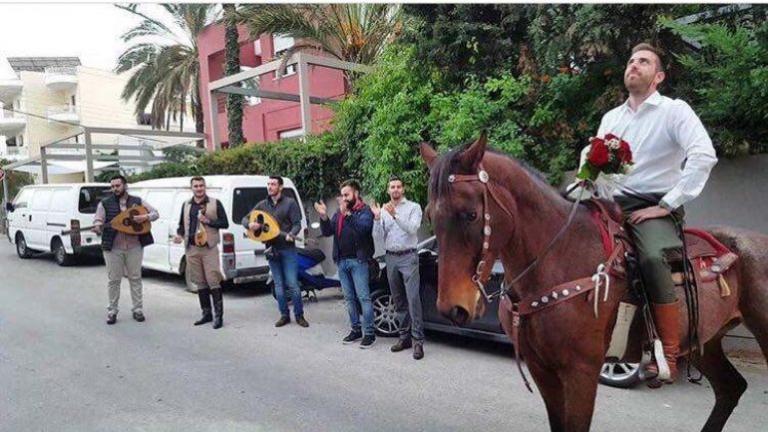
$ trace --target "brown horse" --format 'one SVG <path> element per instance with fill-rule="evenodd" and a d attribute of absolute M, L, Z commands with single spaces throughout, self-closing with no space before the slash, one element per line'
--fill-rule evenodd
<path fill-rule="evenodd" d="M 486 140 L 484 134 L 477 142 L 441 156 L 426 143 L 421 145 L 421 154 L 430 169 L 428 218 L 432 221 L 441 252 L 438 258 L 438 310 L 458 325 L 464 325 L 484 314 L 484 299 L 476 281 L 479 261 L 501 258 L 509 282 L 539 257 L 539 265 L 507 288 L 512 303 L 560 284 L 593 275 L 598 265 L 606 260 L 599 228 L 584 205 L 577 209 L 567 229 L 546 255 L 542 252 L 567 222 L 572 203 L 563 198 L 537 174 L 509 157 L 486 150 Z M 628 292 L 623 279 L 613 278 L 605 302 L 600 292 L 599 314 L 595 317 L 593 300 L 586 296 L 575 297 L 528 316 L 519 328 L 519 344 L 515 348 L 524 360 L 546 404 L 551 431 L 581 432 L 590 430 L 599 376 L 620 302 Z M 710 382 L 716 395 L 716 402 L 703 431 L 721 431 L 748 384 L 723 353 L 721 341 L 726 332 L 742 321 L 756 337 L 764 354 L 768 357 L 768 253 L 768 236 L 734 229 L 717 229 L 710 233 L 741 257 L 725 275 L 732 294 L 722 298 L 718 292 L 700 293 L 701 322 L 699 337 L 704 346 L 702 353 L 693 357 L 694 364 Z M 500 306 L 499 316 L 506 333 L 514 341 L 514 314 L 508 307 Z M 630 336 L 629 347 L 637 347 L 627 360 L 638 362 L 642 335 L 635 332 Z M 483 170 L 487 175 L 486 181 L 456 181 L 477 176 Z M 686 336 L 688 327 L 685 321 L 681 326 Z"/>

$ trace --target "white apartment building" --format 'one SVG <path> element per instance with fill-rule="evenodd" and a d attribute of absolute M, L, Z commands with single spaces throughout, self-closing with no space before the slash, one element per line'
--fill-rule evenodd
<path fill-rule="evenodd" d="M 74 136 L 82 131 L 81 124 L 91 127 L 132 128 L 150 128 L 138 124 L 133 103 L 123 101 L 120 96 L 131 73 L 119 75 L 109 71 L 83 66 L 77 57 L 0 57 L 0 159 L 15 161 L 36 157 L 40 154 L 40 146 L 63 137 Z M 50 181 L 55 182 L 83 181 L 83 163 L 67 162 L 53 162 Z M 99 135 L 98 144 L 125 144 L 131 137 Z M 67 140 L 73 143 L 82 142 L 82 136 Z"/>

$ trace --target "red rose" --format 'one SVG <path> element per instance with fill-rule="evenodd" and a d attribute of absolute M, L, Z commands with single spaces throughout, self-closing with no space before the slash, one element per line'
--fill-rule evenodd
<path fill-rule="evenodd" d="M 622 140 L 617 154 L 622 164 L 632 164 L 632 153 L 628 143 Z"/>
<path fill-rule="evenodd" d="M 588 162 L 594 166 L 599 168 L 609 163 L 609 152 L 604 140 L 597 138 L 591 139 L 591 148 L 587 157 Z"/>

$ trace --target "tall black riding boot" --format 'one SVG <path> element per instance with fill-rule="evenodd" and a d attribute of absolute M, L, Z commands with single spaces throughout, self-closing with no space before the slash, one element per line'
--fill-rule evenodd
<path fill-rule="evenodd" d="M 223 301 L 220 287 L 219 289 L 212 289 L 211 294 L 213 298 L 214 318 L 213 329 L 220 329 L 223 325 Z"/>
<path fill-rule="evenodd" d="M 197 326 L 213 321 L 210 295 L 212 291 L 208 288 L 203 288 L 198 290 L 198 294 L 201 310 L 202 308 L 202 317 L 198 321 L 194 322 L 194 325 Z"/>

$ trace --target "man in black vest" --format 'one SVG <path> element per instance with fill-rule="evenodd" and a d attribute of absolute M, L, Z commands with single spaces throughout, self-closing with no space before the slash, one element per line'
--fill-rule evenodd
<path fill-rule="evenodd" d="M 127 180 L 121 175 L 115 175 L 110 182 L 113 194 L 103 199 L 97 207 L 93 231 L 100 235 L 102 239 L 102 248 L 108 272 L 108 290 L 109 300 L 107 320 L 107 324 L 114 324 L 117 318 L 121 279 L 126 275 L 129 280 L 133 305 L 133 319 L 142 323 L 145 319 L 142 308 L 142 291 L 141 268 L 143 256 L 143 248 L 153 243 L 152 233 L 137 236 L 120 233 L 111 227 L 110 222 L 120 213 L 133 206 L 138 205 L 144 206 L 149 214 L 134 216 L 134 222 L 141 223 L 148 220 L 153 221 L 159 218 L 159 214 L 155 209 L 139 197 L 132 196 L 127 193 Z"/>

